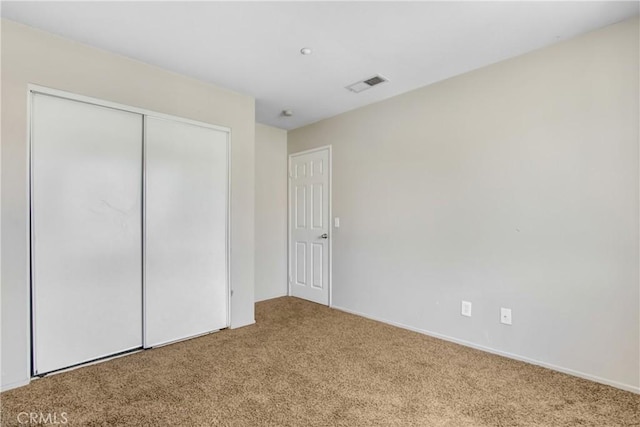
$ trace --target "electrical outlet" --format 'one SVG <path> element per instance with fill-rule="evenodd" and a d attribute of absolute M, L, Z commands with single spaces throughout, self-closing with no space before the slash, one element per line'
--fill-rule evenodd
<path fill-rule="evenodd" d="M 462 316 L 471 317 L 472 307 L 472 303 L 467 301 L 462 301 L 461 304 L 461 314 Z"/>
<path fill-rule="evenodd" d="M 502 324 L 511 325 L 512 323 L 512 316 L 511 309 L 507 308 L 501 308 L 500 311 L 500 321 Z"/>

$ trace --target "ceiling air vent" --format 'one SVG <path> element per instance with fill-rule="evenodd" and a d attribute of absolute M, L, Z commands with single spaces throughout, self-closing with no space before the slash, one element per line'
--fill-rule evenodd
<path fill-rule="evenodd" d="M 368 89 L 374 86 L 384 83 L 388 81 L 385 77 L 378 75 L 369 78 L 355 83 L 348 86 L 345 88 L 355 93 L 358 93 Z"/>

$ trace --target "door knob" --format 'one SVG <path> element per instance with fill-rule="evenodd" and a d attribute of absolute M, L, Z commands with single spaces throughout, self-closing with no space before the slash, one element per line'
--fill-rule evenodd
<path fill-rule="evenodd" d="M 320 238 L 324 239 L 328 239 L 328 235 L 329 234 L 325 233 L 321 235 Z"/>

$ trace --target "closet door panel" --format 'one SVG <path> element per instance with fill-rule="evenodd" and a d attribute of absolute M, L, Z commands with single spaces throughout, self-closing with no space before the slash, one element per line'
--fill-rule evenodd
<path fill-rule="evenodd" d="M 227 147 L 228 134 L 222 131 L 176 121 L 146 117 L 145 168 L 145 348 L 220 329 L 227 326 L 227 194 L 228 190 Z"/>
<path fill-rule="evenodd" d="M 142 343 L 142 266 L 141 243 L 142 137 L 142 115 L 34 93 L 32 109 L 32 258 L 34 351 L 35 373 L 44 373 L 120 352 L 140 347 Z"/>

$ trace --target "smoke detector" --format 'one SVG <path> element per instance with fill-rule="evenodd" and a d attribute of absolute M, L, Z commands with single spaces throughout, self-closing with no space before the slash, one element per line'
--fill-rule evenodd
<path fill-rule="evenodd" d="M 388 82 L 388 79 L 380 75 L 375 75 L 371 77 L 357 82 L 345 87 L 350 91 L 355 93 L 359 93 L 372 87 L 383 83 Z"/>

